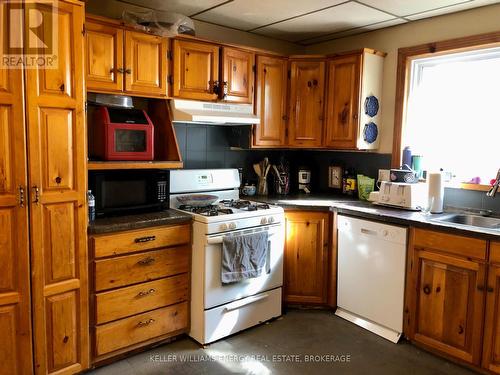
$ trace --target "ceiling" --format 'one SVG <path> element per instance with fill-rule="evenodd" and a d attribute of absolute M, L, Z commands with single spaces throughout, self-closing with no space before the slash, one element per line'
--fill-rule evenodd
<path fill-rule="evenodd" d="M 308 45 L 405 23 L 421 19 L 464 10 L 500 2 L 500 0 L 340 0 L 117 0 L 123 3 L 131 4 L 157 10 L 162 10 L 181 13 L 189 16 L 193 19 L 303 45 Z"/>

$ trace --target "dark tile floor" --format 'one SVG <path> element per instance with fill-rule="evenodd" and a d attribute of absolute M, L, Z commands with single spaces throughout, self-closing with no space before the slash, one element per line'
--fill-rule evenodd
<path fill-rule="evenodd" d="M 121 375 L 208 374 L 212 375 L 233 374 L 254 374 L 258 375 L 275 374 L 359 374 L 368 375 L 381 374 L 428 375 L 450 374 L 457 375 L 475 373 L 424 351 L 405 342 L 395 345 L 336 316 L 332 312 L 319 310 L 289 310 L 282 318 L 254 328 L 213 344 L 204 349 L 187 337 L 174 342 L 128 358 L 90 372 L 93 375 Z M 319 357 L 310 358 L 311 354 Z"/>

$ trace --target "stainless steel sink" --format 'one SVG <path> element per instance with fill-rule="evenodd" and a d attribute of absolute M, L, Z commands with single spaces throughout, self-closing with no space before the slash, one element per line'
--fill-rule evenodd
<path fill-rule="evenodd" d="M 467 214 L 449 214 L 432 220 L 443 222 L 452 223 L 469 226 L 485 228 L 490 229 L 500 229 L 500 218 L 486 217 Z"/>

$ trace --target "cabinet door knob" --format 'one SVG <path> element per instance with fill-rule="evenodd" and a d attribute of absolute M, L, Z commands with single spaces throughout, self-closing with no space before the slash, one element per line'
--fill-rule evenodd
<path fill-rule="evenodd" d="M 127 74 L 131 74 L 131 72 L 132 72 L 130 68 L 126 68 L 128 69 L 125 69 L 125 73 Z"/>
<path fill-rule="evenodd" d="M 123 74 L 125 72 L 124 68 L 119 68 L 118 67 L 117 72 Z"/>
<path fill-rule="evenodd" d="M 423 292 L 427 295 L 429 295 L 431 293 L 431 289 L 429 285 L 425 285 L 423 288 Z"/>
<path fill-rule="evenodd" d="M 24 193 L 25 195 L 24 188 L 21 184 L 19 187 L 19 205 L 22 209 L 24 206 L 25 198 Z"/>

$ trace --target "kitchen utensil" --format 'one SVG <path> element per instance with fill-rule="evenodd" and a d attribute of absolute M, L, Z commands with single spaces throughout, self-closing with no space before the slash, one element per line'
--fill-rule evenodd
<path fill-rule="evenodd" d="M 258 183 L 257 193 L 260 195 L 267 195 L 268 191 L 267 176 L 271 167 L 269 160 L 266 156 L 262 161 L 256 164 L 254 164 L 254 169 L 258 177 L 259 178 Z"/>
<path fill-rule="evenodd" d="M 412 161 L 411 165 L 413 170 L 417 173 L 417 177 L 422 179 L 423 175 L 423 156 L 419 155 L 413 155 L 411 159 Z"/>
<path fill-rule="evenodd" d="M 177 199 L 179 202 L 185 205 L 196 207 L 201 207 L 208 206 L 214 203 L 218 198 L 219 197 L 215 195 L 205 194 L 191 194 L 193 195 L 188 195 L 178 196 Z"/>

